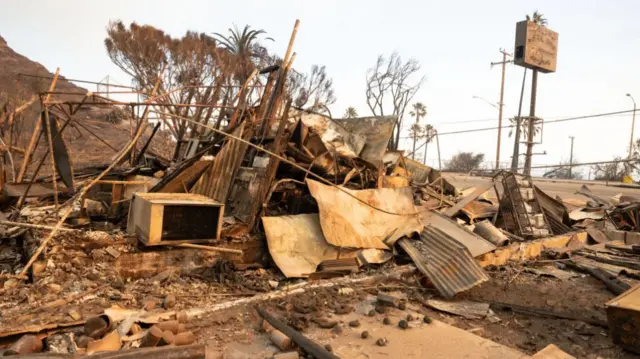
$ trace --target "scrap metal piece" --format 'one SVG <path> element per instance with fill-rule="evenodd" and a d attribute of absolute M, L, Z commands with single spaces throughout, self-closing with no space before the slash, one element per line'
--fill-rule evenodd
<path fill-rule="evenodd" d="M 456 216 L 457 212 L 461 210 L 466 206 L 474 201 L 480 196 L 486 192 L 493 187 L 493 183 L 490 182 L 482 186 L 477 187 L 476 190 L 456 203 L 456 205 L 447 209 L 442 213 L 445 215 L 451 217 Z"/>
<path fill-rule="evenodd" d="M 583 184 L 580 189 L 580 190 L 575 192 L 576 194 L 580 194 L 587 197 L 592 199 L 593 200 L 597 203 L 608 208 L 608 207 L 612 206 L 610 202 L 592 193 L 590 189 L 585 185 Z"/>
<path fill-rule="evenodd" d="M 75 192 L 75 188 L 73 180 L 74 176 L 74 172 L 71 160 L 65 143 L 60 132 L 55 116 L 51 115 L 49 117 L 49 127 L 51 132 L 51 136 L 53 144 L 53 154 L 55 161 L 55 167 L 63 182 L 71 192 Z M 46 128 L 46 117 L 43 111 L 40 118 L 43 122 L 43 128 Z M 46 135 L 45 138 L 48 142 L 48 138 Z"/>
<path fill-rule="evenodd" d="M 490 304 L 488 303 L 478 302 L 465 300 L 449 301 L 433 299 L 428 299 L 425 304 L 431 308 L 440 311 L 461 316 L 467 319 L 481 319 L 487 317 L 490 313 Z"/>
<path fill-rule="evenodd" d="M 380 167 L 395 125 L 399 116 L 391 115 L 393 116 L 380 116 L 352 118 L 336 119 L 335 121 L 342 125 L 350 132 L 357 135 L 364 136 L 366 141 L 359 155 L 360 158 L 378 167 Z"/>
<path fill-rule="evenodd" d="M 402 239 L 397 242 L 408 254 L 421 272 L 430 280 L 441 295 L 448 299 L 489 279 L 487 275 L 474 259 L 468 249 L 454 238 L 432 225 L 427 225 L 421 233 L 420 240 Z"/>
<path fill-rule="evenodd" d="M 445 233 L 450 237 L 455 238 L 457 242 L 461 243 L 471 254 L 474 258 L 486 253 L 494 251 L 497 247 L 480 236 L 472 232 L 445 216 L 435 211 L 424 212 L 422 216 L 422 220 L 425 225 L 430 225 L 437 228 L 441 231 Z"/>
<path fill-rule="evenodd" d="M 286 277 L 291 278 L 308 277 L 310 273 L 315 272 L 319 264 L 324 260 L 337 259 L 345 254 L 327 242 L 323 235 L 318 214 L 301 214 L 295 215 L 272 217 L 261 217 L 264 227 L 268 245 L 269 251 L 276 264 Z"/>
<path fill-rule="evenodd" d="M 329 243 L 336 246 L 355 248 L 369 248 L 388 249 L 387 245 L 391 245 L 399 238 L 422 230 L 422 225 L 413 202 L 413 196 L 410 188 L 386 188 L 359 190 L 340 189 L 307 179 L 307 184 L 312 196 L 318 201 L 320 222 L 324 236 Z"/>
<path fill-rule="evenodd" d="M 290 116 L 299 117 L 302 123 L 314 133 L 318 135 L 326 148 L 332 152 L 336 152 L 341 156 L 348 158 L 358 158 L 366 143 L 366 136 L 350 132 L 341 124 L 325 115 L 297 109 L 290 109 Z"/>
<path fill-rule="evenodd" d="M 497 228 L 488 220 L 485 220 L 480 222 L 475 223 L 475 226 L 473 232 L 479 235 L 493 244 L 499 247 L 509 244 L 509 238 Z"/>

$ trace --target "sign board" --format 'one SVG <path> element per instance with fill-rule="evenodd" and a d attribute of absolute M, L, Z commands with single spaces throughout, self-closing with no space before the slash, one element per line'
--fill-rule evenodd
<path fill-rule="evenodd" d="M 532 69 L 536 69 L 544 73 L 555 72 L 556 68 L 558 44 L 558 33 L 539 25 L 532 21 L 527 20 L 516 23 L 516 32 L 514 58 L 514 64 Z"/>

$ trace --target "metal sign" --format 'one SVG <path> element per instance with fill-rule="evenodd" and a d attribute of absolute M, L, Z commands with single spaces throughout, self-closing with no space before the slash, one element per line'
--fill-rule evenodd
<path fill-rule="evenodd" d="M 516 23 L 516 32 L 514 58 L 514 64 L 532 69 L 536 69 L 544 73 L 555 72 L 556 68 L 558 45 L 558 34 L 544 26 L 541 26 L 532 21 L 527 20 Z"/>

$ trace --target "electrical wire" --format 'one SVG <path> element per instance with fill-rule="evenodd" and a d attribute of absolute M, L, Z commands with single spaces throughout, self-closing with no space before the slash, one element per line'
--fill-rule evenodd
<path fill-rule="evenodd" d="M 579 116 L 573 117 L 561 118 L 553 120 L 547 120 L 543 122 L 545 125 L 551 123 L 555 123 L 587 119 L 612 116 L 616 115 L 632 113 L 635 111 L 640 111 L 640 108 L 635 110 L 629 110 L 610 112 Z M 458 131 L 442 132 L 438 135 L 447 135 L 478 132 L 496 130 L 500 128 L 496 126 L 497 127 L 489 127 L 476 129 L 462 130 Z M 516 125 L 507 125 L 502 127 L 503 129 L 510 128 L 514 128 Z M 406 136 L 402 139 L 414 139 L 410 136 Z"/>

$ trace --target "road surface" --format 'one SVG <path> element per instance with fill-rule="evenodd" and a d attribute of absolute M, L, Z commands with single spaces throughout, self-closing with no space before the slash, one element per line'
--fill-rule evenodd
<path fill-rule="evenodd" d="M 561 180 L 539 179 L 534 178 L 533 183 L 554 198 L 558 196 L 564 200 L 575 200 L 586 201 L 588 198 L 575 192 L 579 190 L 584 183 L 594 194 L 607 200 L 616 195 L 621 194 L 640 198 L 640 187 L 635 188 L 621 187 L 614 183 L 609 183 L 598 181 L 583 181 Z M 448 181 L 459 189 L 462 189 L 473 186 L 477 186 L 491 182 L 491 177 L 470 176 L 465 174 L 451 173 L 443 173 L 443 175 Z M 495 191 L 489 191 L 489 197 L 495 198 Z"/>

